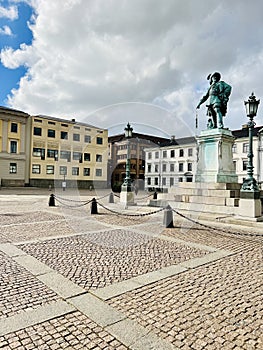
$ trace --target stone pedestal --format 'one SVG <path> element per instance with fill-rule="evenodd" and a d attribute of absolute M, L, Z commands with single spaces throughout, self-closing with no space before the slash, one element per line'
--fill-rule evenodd
<path fill-rule="evenodd" d="M 198 158 L 197 169 L 195 178 L 195 182 L 216 183 L 238 183 L 238 178 L 235 172 L 233 161 L 232 148 L 234 141 L 234 137 L 229 129 L 211 129 L 202 131 L 197 139 L 198 145 Z"/>
<path fill-rule="evenodd" d="M 130 192 L 122 190 L 120 194 L 120 203 L 122 203 L 126 206 L 136 205 L 134 201 L 134 192 Z"/>
<path fill-rule="evenodd" d="M 240 217 L 247 218 L 258 218 L 262 217 L 262 213 L 261 200 L 259 199 L 254 199 L 240 198 L 239 203 L 238 214 Z"/>

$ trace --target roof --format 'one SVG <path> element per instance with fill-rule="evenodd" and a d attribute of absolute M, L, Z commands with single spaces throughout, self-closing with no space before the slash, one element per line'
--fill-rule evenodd
<path fill-rule="evenodd" d="M 244 138 L 249 136 L 249 129 L 248 127 L 244 127 L 241 129 L 237 130 L 233 130 L 232 133 L 235 138 Z M 253 136 L 257 136 L 259 132 L 263 132 L 262 131 L 263 126 L 257 126 L 259 127 L 254 127 L 252 130 L 252 134 Z"/>
<path fill-rule="evenodd" d="M 177 146 L 189 144 L 196 143 L 196 138 L 192 136 L 188 136 L 190 137 L 185 137 L 176 139 L 172 139 L 168 140 L 165 142 L 161 143 L 160 147 Z"/>
<path fill-rule="evenodd" d="M 19 110 L 13 109 L 8 107 L 0 106 L 0 112 L 7 113 L 11 113 L 20 114 L 26 117 L 29 117 L 29 114 Z"/>
<path fill-rule="evenodd" d="M 169 139 L 157 136 L 143 134 L 137 133 L 133 133 L 133 137 L 131 138 L 135 139 L 135 138 L 147 140 L 159 145 L 163 142 L 168 141 L 169 141 Z M 118 142 L 125 140 L 126 140 L 124 132 L 123 134 L 120 134 L 108 137 L 108 139 L 109 143 L 113 143 Z"/>
<path fill-rule="evenodd" d="M 107 130 L 107 129 L 92 125 L 87 123 L 81 122 L 79 122 L 74 119 L 67 119 L 50 116 L 42 115 L 35 115 L 31 117 L 38 118 L 46 119 L 48 120 L 52 120 L 64 123 L 72 124 L 76 125 L 75 124 L 83 126 L 87 126 L 92 128 L 96 128 L 102 130 Z"/>

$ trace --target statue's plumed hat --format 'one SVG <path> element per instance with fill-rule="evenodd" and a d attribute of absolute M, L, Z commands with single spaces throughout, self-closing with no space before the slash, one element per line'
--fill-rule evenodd
<path fill-rule="evenodd" d="M 218 72 L 214 72 L 213 74 L 210 74 L 207 76 L 207 80 L 210 80 L 210 84 L 211 82 L 212 77 L 215 77 L 213 76 L 217 77 L 218 80 L 222 79 L 221 78 L 221 74 Z"/>

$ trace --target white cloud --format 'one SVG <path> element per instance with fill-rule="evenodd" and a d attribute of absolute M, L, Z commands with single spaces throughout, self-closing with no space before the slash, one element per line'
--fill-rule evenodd
<path fill-rule="evenodd" d="M 7 18 L 11 20 L 14 20 L 18 18 L 18 11 L 16 6 L 11 6 L 7 8 L 4 7 L 0 5 L 0 18 Z"/>
<path fill-rule="evenodd" d="M 10 27 L 5 25 L 5 27 L 4 25 L 1 29 L 0 27 L 0 35 L 3 35 L 12 36 L 12 31 Z"/>
<path fill-rule="evenodd" d="M 14 89 L 9 97 L 10 106 L 35 114 L 41 113 L 57 116 L 73 115 L 76 119 L 87 118 L 101 127 L 126 122 L 128 115 L 134 123 L 144 122 L 163 129 L 171 134 L 183 133 L 188 134 L 194 128 L 195 107 L 208 85 L 206 78 L 208 74 L 214 71 L 220 71 L 224 80 L 232 85 L 233 89 L 225 122 L 226 126 L 239 128 L 245 119 L 243 103 L 253 89 L 258 97 L 263 96 L 263 88 L 260 73 L 263 69 L 263 46 L 262 42 L 263 30 L 261 15 L 263 11 L 263 3 L 259 0 L 255 0 L 252 7 L 248 2 L 211 0 L 184 2 L 177 0 L 138 0 L 130 1 L 110 0 L 59 0 L 55 1 L 27 0 L 35 8 L 36 14 L 35 20 L 30 25 L 33 35 L 33 41 L 31 46 L 22 45 L 18 50 L 7 48 L 1 52 L 1 61 L 7 68 L 15 68 L 21 65 L 28 67 L 27 75 L 22 78 L 18 90 Z M 206 109 L 202 107 L 199 112 L 201 125 L 206 123 Z M 152 112 L 155 108 L 145 104 L 154 104 L 164 108 L 169 112 Z M 92 113 L 100 108 L 100 114 Z M 259 115 L 258 121 L 263 122 Z M 164 114 L 167 120 L 163 122 Z"/>

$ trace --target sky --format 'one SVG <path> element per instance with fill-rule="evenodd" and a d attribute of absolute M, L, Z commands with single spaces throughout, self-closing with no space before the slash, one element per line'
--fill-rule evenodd
<path fill-rule="evenodd" d="M 199 134 L 206 126 L 207 120 L 205 103 L 198 111 L 198 130 L 195 126 L 196 106 L 209 87 L 208 74 L 220 71 L 223 80 L 232 86 L 227 115 L 224 119 L 225 128 L 238 129 L 247 122 L 244 103 L 253 91 L 258 99 L 263 98 L 263 23 L 262 19 L 263 7 L 262 0 L 249 1 L 245 0 L 163 0 L 23 0 L 0 0 L 0 105 L 20 110 L 33 115 L 47 115 L 55 117 L 72 118 L 103 128 L 108 128 L 111 134 L 121 132 L 129 121 L 136 132 L 150 133 L 155 135 L 180 137 Z M 257 126 L 263 125 L 263 110 L 260 104 L 256 120 Z"/>

